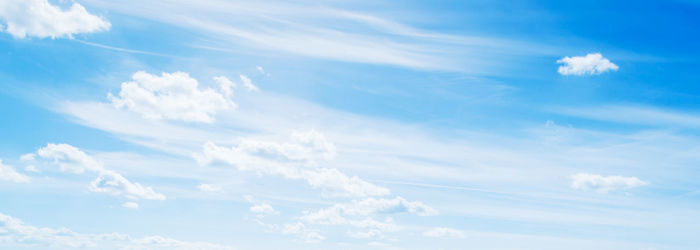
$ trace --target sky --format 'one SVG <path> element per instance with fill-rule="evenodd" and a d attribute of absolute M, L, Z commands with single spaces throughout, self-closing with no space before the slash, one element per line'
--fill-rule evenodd
<path fill-rule="evenodd" d="M 695 249 L 699 246 L 700 202 L 700 48 L 700 2 L 687 0 L 655 1 L 357 1 L 17 0 L 0 1 L 0 249 L 617 249 Z"/>

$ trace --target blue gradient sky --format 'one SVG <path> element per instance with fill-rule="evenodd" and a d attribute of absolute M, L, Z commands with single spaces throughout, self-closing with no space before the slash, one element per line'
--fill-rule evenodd
<path fill-rule="evenodd" d="M 696 249 L 700 206 L 700 110 L 700 49 L 700 4 L 693 1 L 429 1 L 201 1 L 82 1 L 5 0 L 0 3 L 0 155 L 0 229 L 0 249 L 64 249 L 78 246 L 101 249 L 211 249 L 216 247 L 244 249 Z M 236 107 L 218 107 L 209 121 L 147 116 L 136 108 L 120 107 L 107 93 L 125 100 L 123 83 L 132 81 L 138 71 L 156 78 L 180 71 L 198 82 L 197 90 L 220 91 L 216 77 L 225 76 L 237 85 L 230 100 Z M 15 14 L 31 5 L 58 9 L 69 18 L 91 16 L 110 24 L 101 29 L 73 30 L 89 21 L 73 23 L 50 20 L 20 37 L 7 27 L 41 21 L 39 16 Z M 564 57 L 582 58 L 598 52 L 618 68 L 567 75 L 557 71 Z M 111 192 L 95 191 L 92 180 L 112 172 L 159 194 L 164 200 L 120 186 Z M 183 113 L 199 108 L 155 101 L 156 110 Z M 62 25 L 67 31 L 50 36 L 30 32 Z M 47 152 L 53 144 L 73 153 L 58 157 Z M 246 89 L 242 75 L 250 79 L 259 91 Z M 82 173 L 69 172 L 61 164 L 87 169 Z M 345 184 L 329 172 L 355 180 Z M 86 13 L 69 12 L 77 3 Z M 111 232 L 127 236 L 106 238 Z"/>

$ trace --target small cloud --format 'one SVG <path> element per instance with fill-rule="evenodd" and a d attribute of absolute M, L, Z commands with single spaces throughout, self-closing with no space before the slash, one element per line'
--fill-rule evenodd
<path fill-rule="evenodd" d="M 599 53 L 591 53 L 584 56 L 564 57 L 556 62 L 560 64 L 565 64 L 558 68 L 558 72 L 563 75 L 596 75 L 604 73 L 608 71 L 614 71 L 618 70 L 618 66 L 614 64 L 609 60 L 605 58 Z"/>
<path fill-rule="evenodd" d="M 0 181 L 9 181 L 17 183 L 26 183 L 30 182 L 30 178 L 27 176 L 23 174 L 16 172 L 16 171 L 13 167 L 8 165 L 4 165 L 0 159 Z"/>
<path fill-rule="evenodd" d="M 246 76 L 241 74 L 240 76 L 239 76 L 242 82 L 244 87 L 249 91 L 259 91 L 258 87 L 253 84 L 251 79 Z"/>
<path fill-rule="evenodd" d="M 265 72 L 263 68 L 264 67 L 258 66 L 256 68 L 260 73 L 265 74 Z"/>
<path fill-rule="evenodd" d="M 223 188 L 219 186 L 208 184 L 203 184 L 205 183 L 198 185 L 197 188 L 202 191 L 209 192 L 222 192 L 223 190 Z"/>
<path fill-rule="evenodd" d="M 431 229 L 424 232 L 423 235 L 427 237 L 440 238 L 463 238 L 465 237 L 465 233 L 463 231 L 455 229 L 443 227 L 438 227 Z"/>
<path fill-rule="evenodd" d="M 138 203 L 134 202 L 126 202 L 122 204 L 122 207 L 132 209 L 137 209 L 139 207 Z"/>
<path fill-rule="evenodd" d="M 648 184 L 636 177 L 612 176 L 605 176 L 583 173 L 579 173 L 569 177 L 572 179 L 571 187 L 576 190 L 587 191 L 595 191 L 601 193 L 607 193 L 613 190 L 624 190 L 642 186 Z"/>
<path fill-rule="evenodd" d="M 24 162 L 33 161 L 35 160 L 36 156 L 34 153 L 27 153 L 29 154 L 25 154 L 20 157 L 20 161 Z"/>

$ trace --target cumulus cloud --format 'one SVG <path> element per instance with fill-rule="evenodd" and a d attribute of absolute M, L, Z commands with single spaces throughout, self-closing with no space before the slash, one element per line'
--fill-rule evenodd
<path fill-rule="evenodd" d="M 16 172 L 16 171 L 13 167 L 6 165 L 3 164 L 1 159 L 0 162 L 0 181 L 9 181 L 17 183 L 26 183 L 30 182 L 30 178 L 27 176 L 23 174 Z"/>
<path fill-rule="evenodd" d="M 66 144 L 53 144 L 51 143 L 37 150 L 37 155 L 43 159 L 50 160 L 53 164 L 58 166 L 61 171 L 81 174 L 87 171 L 98 173 L 98 177 L 90 183 L 89 190 L 93 192 L 102 193 L 118 196 L 124 196 L 131 199 L 165 200 L 165 195 L 156 192 L 150 187 L 145 187 L 138 183 L 133 183 L 118 173 L 105 168 L 102 163 L 96 160 L 81 150 L 73 146 Z"/>
<path fill-rule="evenodd" d="M 356 176 L 347 176 L 336 169 L 315 167 L 318 162 L 331 160 L 335 155 L 335 147 L 324 138 L 323 134 L 313 131 L 302 133 L 293 133 L 289 143 L 281 143 L 265 141 L 243 140 L 237 146 L 229 147 L 222 147 L 210 142 L 206 143 L 201 154 L 196 154 L 195 157 L 200 164 L 208 164 L 221 163 L 234 166 L 242 171 L 254 171 L 261 174 L 280 175 L 288 179 L 305 180 L 310 186 L 323 190 L 325 195 L 336 196 L 354 196 L 359 197 L 385 195 L 389 194 L 389 190 L 365 181 Z"/>
<path fill-rule="evenodd" d="M 52 38 L 72 38 L 74 34 L 89 33 L 108 30 L 111 25 L 108 21 L 103 18 L 90 14 L 83 6 L 75 2 L 68 9 L 64 10 L 57 6 L 52 5 L 48 0 L 4 0 L 0 2 L 0 18 L 5 21 L 6 27 L 0 26 L 4 32 L 11 34 L 14 38 L 23 38 L 30 36 L 41 38 L 51 37 Z"/>
<path fill-rule="evenodd" d="M 583 173 L 579 173 L 569 177 L 572 179 L 571 188 L 584 191 L 594 191 L 602 193 L 607 193 L 613 190 L 624 190 L 642 186 L 647 183 L 635 177 L 613 176 L 605 176 Z"/>
<path fill-rule="evenodd" d="M 374 216 L 402 213 L 411 213 L 423 216 L 429 216 L 436 215 L 437 211 L 420 202 L 410 202 L 400 197 L 392 199 L 382 199 L 368 198 L 361 200 L 355 200 L 350 203 L 344 204 L 336 204 L 330 207 L 311 212 L 305 211 L 303 216 L 300 217 L 300 221 L 310 224 L 331 225 L 343 225 L 365 230 L 363 231 L 349 231 L 348 236 L 356 238 L 383 238 L 385 232 L 397 232 L 403 228 L 396 224 L 392 218 L 388 217 L 382 221 L 371 218 Z"/>
<path fill-rule="evenodd" d="M 300 218 L 305 222 L 317 224 L 346 224 L 348 223 L 344 216 L 366 216 L 378 214 L 410 213 L 422 216 L 433 216 L 438 214 L 437 210 L 430 207 L 419 201 L 412 202 L 408 201 L 401 197 L 396 197 L 392 199 L 383 199 L 368 198 L 360 200 L 354 200 L 350 203 L 344 204 L 336 204 L 330 207 L 313 212 L 307 212 Z"/>
<path fill-rule="evenodd" d="M 443 227 L 438 227 L 426 231 L 422 234 L 427 237 L 440 238 L 463 238 L 465 237 L 465 233 L 463 231 L 455 229 Z"/>
<path fill-rule="evenodd" d="M 119 98 L 109 93 L 108 98 L 116 108 L 123 108 L 135 112 L 148 119 L 166 119 L 193 122 L 211 123 L 215 120 L 213 116 L 219 111 L 236 108 L 236 104 L 230 100 L 233 86 L 227 83 L 227 79 L 218 77 L 214 79 L 220 84 L 220 92 L 211 88 L 200 89 L 198 81 L 184 72 L 164 73 L 159 76 L 140 71 L 132 74 L 132 81 L 122 83 Z"/>
<path fill-rule="evenodd" d="M 61 171 L 71 172 L 77 174 L 82 174 L 85 170 L 94 171 L 98 171 L 103 169 L 102 165 L 84 152 L 77 148 L 67 144 L 56 144 L 50 143 L 46 146 L 38 149 L 37 154 L 42 158 L 51 160 L 58 166 Z"/>
<path fill-rule="evenodd" d="M 116 233 L 106 234 L 88 234 L 78 233 L 66 228 L 62 228 L 56 229 L 52 228 L 38 227 L 27 225 L 22 221 L 7 215 L 0 213 L 0 241 L 4 247 L 13 248 L 52 248 L 61 249 L 84 248 L 115 249 L 233 249 L 232 247 L 223 245 L 204 242 L 188 242 L 160 236 L 149 236 L 141 238 L 133 238 L 128 235 Z"/>
<path fill-rule="evenodd" d="M 165 200 L 165 195 L 156 192 L 150 187 L 145 187 L 138 183 L 132 183 L 121 175 L 111 170 L 101 170 L 99 176 L 91 182 L 89 187 L 90 191 L 98 193 L 104 193 L 116 196 L 124 196 L 130 199 L 164 200 Z"/>
<path fill-rule="evenodd" d="M 563 75 L 595 75 L 604 73 L 608 71 L 614 71 L 618 70 L 618 66 L 616 65 L 606 58 L 605 58 L 599 53 L 591 53 L 584 56 L 564 57 L 556 62 L 563 65 L 558 68 L 558 72 Z"/>

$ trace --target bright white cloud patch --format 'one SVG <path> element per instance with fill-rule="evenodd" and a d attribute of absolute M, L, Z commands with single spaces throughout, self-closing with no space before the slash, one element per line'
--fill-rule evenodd
<path fill-rule="evenodd" d="M 464 238 L 465 236 L 464 232 L 459 230 L 450 228 L 442 227 L 438 227 L 426 231 L 422 234 L 427 237 L 442 238 Z"/>
<path fill-rule="evenodd" d="M 382 199 L 368 198 L 361 200 L 355 200 L 347 204 L 337 204 L 331 207 L 312 212 L 306 212 L 302 218 L 305 222 L 320 224 L 334 224 L 345 223 L 343 216 L 367 216 L 377 214 L 411 213 L 423 216 L 433 216 L 438 214 L 437 210 L 430 207 L 419 201 L 413 202 L 408 201 L 401 197 L 396 197 L 392 199 Z"/>
<path fill-rule="evenodd" d="M 29 177 L 23 174 L 16 172 L 16 171 L 13 167 L 6 165 L 3 164 L 1 159 L 0 161 L 0 181 L 8 181 L 18 183 L 26 183 L 30 181 Z"/>
<path fill-rule="evenodd" d="M 16 38 L 23 38 L 30 36 L 41 38 L 51 37 L 52 38 L 61 38 L 63 37 L 72 38 L 73 35 L 81 33 L 89 33 L 108 30 L 111 25 L 108 21 L 102 18 L 91 14 L 80 4 L 73 2 L 71 6 L 65 10 L 53 5 L 47 0 L 4 0 L 0 2 L 0 17 L 6 24 L 3 30 Z"/>
<path fill-rule="evenodd" d="M 614 64 L 609 60 L 605 58 L 599 53 L 592 53 L 585 56 L 564 57 L 556 62 L 560 64 L 565 64 L 558 68 L 558 72 L 563 75 L 594 75 L 601 74 L 608 71 L 614 71 L 618 70 L 618 66 Z"/>
<path fill-rule="evenodd" d="M 356 176 L 349 177 L 336 169 L 328 168 L 316 168 L 318 162 L 331 160 L 335 155 L 335 147 L 325 139 L 323 135 L 314 131 L 303 133 L 294 133 L 291 137 L 291 142 L 285 143 L 280 143 L 264 141 L 244 140 L 236 146 L 230 148 L 218 146 L 212 142 L 205 143 L 203 152 L 194 156 L 200 164 L 222 163 L 235 166 L 242 171 L 253 171 L 273 175 L 280 175 L 288 179 L 296 179 L 305 180 L 311 187 L 322 189 L 326 195 L 335 196 L 354 196 L 358 197 L 384 195 L 389 194 L 389 190 L 375 185 L 365 181 Z"/>
<path fill-rule="evenodd" d="M 121 175 L 111 170 L 102 170 L 97 178 L 90 183 L 89 189 L 94 192 L 100 193 L 104 193 L 116 196 L 124 196 L 130 199 L 165 200 L 165 195 L 156 192 L 150 187 L 145 187 L 138 183 L 132 183 Z"/>
<path fill-rule="evenodd" d="M 132 75 L 132 81 L 122 83 L 118 98 L 109 93 L 108 98 L 116 108 L 123 108 L 141 114 L 144 118 L 153 119 L 165 119 L 195 122 L 210 123 L 214 121 L 214 115 L 219 111 L 236 108 L 236 104 L 229 99 L 232 94 L 232 86 L 226 78 L 214 78 L 220 85 L 220 91 L 209 88 L 200 89 L 198 81 L 184 72 L 164 73 L 159 76 L 140 71 Z"/>
<path fill-rule="evenodd" d="M 57 166 L 58 164 L 60 170 L 70 172 L 77 174 L 83 173 L 85 170 L 94 171 L 100 171 L 103 167 L 100 163 L 77 148 L 67 144 L 56 144 L 50 143 L 45 147 L 38 149 L 37 154 L 42 158 L 52 160 Z"/>
<path fill-rule="evenodd" d="M 160 236 L 149 236 L 141 238 L 133 238 L 128 235 L 118 233 L 104 234 L 88 234 L 78 233 L 66 228 L 62 228 L 56 229 L 52 228 L 38 227 L 27 225 L 22 221 L 7 215 L 0 213 L 0 242 L 4 248 L 13 249 L 35 248 L 68 249 L 80 248 L 103 249 L 233 249 L 232 247 L 223 245 L 204 242 L 188 242 Z"/>
<path fill-rule="evenodd" d="M 583 173 L 579 173 L 569 177 L 572 179 L 571 188 L 584 191 L 595 191 L 603 193 L 606 193 L 613 190 L 625 190 L 645 185 L 647 183 L 635 177 L 613 176 L 605 176 Z"/>
<path fill-rule="evenodd" d="M 355 228 L 360 231 L 349 231 L 348 236 L 355 238 L 383 238 L 385 232 L 396 232 L 403 229 L 395 223 L 393 219 L 389 217 L 378 220 L 371 217 L 400 213 L 410 213 L 417 214 L 421 216 L 428 216 L 437 215 L 437 211 L 421 202 L 410 202 L 400 197 L 392 199 L 381 199 L 369 198 L 361 200 L 355 200 L 347 204 L 337 204 L 330 207 L 318 210 L 313 212 L 305 211 L 304 215 L 299 220 L 308 224 L 333 225 L 340 225 L 349 226 Z"/>
<path fill-rule="evenodd" d="M 132 183 L 120 174 L 108 169 L 104 168 L 102 163 L 96 160 L 81 150 L 68 144 L 50 144 L 37 150 L 37 155 L 43 159 L 50 160 L 53 164 L 58 166 L 61 171 L 79 174 L 84 173 L 86 170 L 100 174 L 89 186 L 89 191 L 100 193 L 106 193 L 111 195 L 124 196 L 131 199 L 165 200 L 165 195 L 156 192 L 150 187 L 145 187 L 138 183 Z"/>

